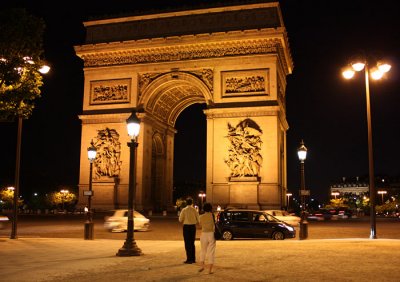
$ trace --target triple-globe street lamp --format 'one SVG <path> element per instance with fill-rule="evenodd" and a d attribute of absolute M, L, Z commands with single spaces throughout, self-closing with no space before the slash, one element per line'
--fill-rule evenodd
<path fill-rule="evenodd" d="M 365 76 L 366 107 L 367 115 L 368 137 L 368 145 L 369 167 L 369 183 L 370 205 L 370 239 L 377 239 L 376 230 L 375 197 L 376 195 L 374 171 L 373 151 L 372 134 L 371 115 L 370 96 L 369 77 L 375 80 L 378 80 L 382 78 L 386 72 L 390 71 L 391 65 L 383 61 L 378 61 L 370 70 L 369 62 L 367 57 L 358 58 L 351 62 L 350 66 L 343 69 L 342 74 L 345 79 L 352 79 L 356 72 L 364 70 Z"/>
<path fill-rule="evenodd" d="M 135 169 L 136 157 L 136 153 L 138 145 L 137 140 L 140 130 L 140 121 L 137 117 L 134 111 L 127 120 L 127 130 L 131 140 L 128 144 L 128 146 L 130 149 L 130 159 L 129 176 L 128 207 L 128 211 L 127 234 L 126 239 L 122 248 L 120 248 L 116 254 L 118 256 L 139 256 L 143 254 L 139 247 L 137 245 L 134 239 L 134 207 L 136 191 L 136 173 Z"/>

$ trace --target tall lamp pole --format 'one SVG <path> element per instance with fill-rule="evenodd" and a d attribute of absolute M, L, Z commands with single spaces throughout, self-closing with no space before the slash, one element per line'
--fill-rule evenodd
<path fill-rule="evenodd" d="M 135 169 L 136 157 L 136 152 L 138 145 L 137 140 L 140 130 L 140 121 L 137 117 L 134 111 L 127 120 L 127 130 L 131 140 L 128 144 L 128 146 L 130 149 L 130 156 L 129 179 L 128 204 L 128 211 L 127 234 L 126 239 L 122 248 L 120 248 L 116 254 L 118 256 L 139 256 L 143 254 L 139 247 L 137 245 L 134 239 L 134 207 L 136 191 L 136 173 Z"/>
<path fill-rule="evenodd" d="M 388 63 L 382 61 L 378 61 L 375 67 L 373 67 L 370 72 L 369 65 L 366 58 L 361 58 L 361 60 L 356 60 L 352 62 L 350 67 L 345 68 L 342 73 L 345 79 L 351 79 L 354 75 L 356 71 L 358 72 L 364 70 L 365 74 L 365 81 L 366 103 L 367 118 L 368 134 L 368 145 L 369 167 L 369 182 L 370 204 L 370 239 L 377 239 L 376 230 L 376 214 L 375 210 L 376 198 L 375 179 L 374 174 L 373 148 L 372 137 L 371 112 L 370 101 L 369 76 L 374 79 L 377 80 L 383 77 L 384 73 L 388 72 L 391 67 Z"/>
<path fill-rule="evenodd" d="M 12 227 L 10 239 L 16 239 L 18 238 L 17 233 L 18 211 L 18 203 L 19 191 L 20 169 L 21 150 L 22 128 L 22 122 L 23 120 L 21 115 L 19 115 L 18 118 L 17 140 L 16 153 L 15 179 L 14 191 L 13 200 L 13 214 Z"/>
<path fill-rule="evenodd" d="M 84 191 L 84 192 L 88 197 L 88 206 L 87 215 L 84 227 L 84 239 L 87 240 L 93 240 L 93 229 L 94 231 L 93 215 L 91 207 L 91 198 L 93 195 L 92 185 L 93 163 L 96 158 L 97 152 L 96 148 L 93 143 L 93 141 L 92 140 L 91 145 L 87 150 L 88 152 L 88 159 L 90 163 L 89 176 L 89 191 Z"/>
<path fill-rule="evenodd" d="M 69 190 L 63 189 L 61 190 L 60 191 L 61 195 L 62 193 L 62 209 L 64 213 L 65 210 L 65 202 L 66 196 L 69 192 Z"/>
<path fill-rule="evenodd" d="M 13 214 L 12 227 L 11 232 L 10 239 L 18 239 L 17 233 L 18 211 L 19 186 L 20 174 L 21 147 L 22 139 L 22 134 L 23 116 L 18 114 L 17 142 L 16 151 L 15 178 L 13 204 Z M 45 74 L 49 72 L 50 67 L 46 65 L 42 65 L 38 70 L 41 74 Z M 32 61 L 28 62 L 32 64 Z"/>
<path fill-rule="evenodd" d="M 307 192 L 305 186 L 305 180 L 304 161 L 306 160 L 307 154 L 307 149 L 304 144 L 303 140 L 302 140 L 298 149 L 298 155 L 300 162 L 300 192 L 302 209 L 301 213 L 301 217 L 299 234 L 299 238 L 300 240 L 307 239 L 308 235 L 308 223 L 306 218 L 305 199 Z"/>

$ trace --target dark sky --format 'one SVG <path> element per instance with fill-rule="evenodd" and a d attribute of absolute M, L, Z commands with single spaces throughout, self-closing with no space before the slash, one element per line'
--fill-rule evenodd
<path fill-rule="evenodd" d="M 288 189 L 296 193 L 299 188 L 299 164 L 296 151 L 302 138 L 309 150 L 305 167 L 307 188 L 311 189 L 311 195 L 322 201 L 328 199 L 330 182 L 346 177 L 365 176 L 368 172 L 367 130 L 364 80 L 362 73 L 351 81 L 344 81 L 340 75 L 340 70 L 354 54 L 366 53 L 373 59 L 384 57 L 392 60 L 392 70 L 385 79 L 379 82 L 370 82 L 375 166 L 375 175 L 400 176 L 399 162 L 400 158 L 399 142 L 400 132 L 398 108 L 400 99 L 399 62 L 400 39 L 399 34 L 400 21 L 395 1 L 383 0 L 376 2 L 354 0 L 350 1 L 285 0 L 280 1 L 295 66 L 293 74 L 287 76 L 287 117 L 290 128 L 287 133 Z M 21 177 L 21 194 L 52 188 L 57 189 L 62 185 L 77 185 L 79 175 L 80 123 L 78 116 L 82 108 L 83 84 L 83 64 L 75 55 L 73 46 L 83 44 L 85 31 L 82 22 L 93 16 L 127 13 L 132 11 L 174 8 L 184 5 L 189 6 L 200 3 L 213 3 L 222 1 L 153 1 L 56 1 L 49 5 L 48 1 L 32 1 L 4 0 L 0 9 L 18 5 L 26 7 L 30 12 L 43 18 L 47 27 L 45 35 L 45 56 L 52 68 L 51 73 L 45 77 L 42 98 L 38 100 L 32 117 L 24 122 L 22 142 Z M 205 121 L 200 106 L 193 106 L 184 111 L 177 122 L 178 134 L 176 138 L 178 155 L 180 149 L 189 150 L 188 143 L 196 148 L 188 160 L 176 155 L 176 171 L 181 179 L 183 174 L 189 180 L 201 178 L 205 175 L 205 136 Z M 16 123 L 2 123 L 0 145 L 2 149 L 0 168 L 0 186 L 10 185 L 14 182 Z M 236 4 L 241 1 L 228 1 Z"/>

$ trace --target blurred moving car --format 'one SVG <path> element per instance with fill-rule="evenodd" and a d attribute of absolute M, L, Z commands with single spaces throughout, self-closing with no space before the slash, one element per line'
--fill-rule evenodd
<path fill-rule="evenodd" d="M 324 209 L 320 209 L 320 210 L 309 213 L 307 217 L 308 220 L 320 221 L 329 220 L 333 218 L 333 213 L 329 210 Z"/>
<path fill-rule="evenodd" d="M 256 210 L 228 209 L 219 212 L 216 221 L 216 226 L 221 235 L 221 239 L 226 240 L 231 240 L 234 238 L 270 238 L 276 240 L 283 240 L 286 238 L 295 238 L 296 234 L 295 228 L 262 211 Z"/>
<path fill-rule="evenodd" d="M 263 212 L 265 212 L 275 217 L 280 220 L 293 226 L 297 226 L 300 223 L 301 219 L 300 217 L 293 215 L 284 210 L 266 210 Z"/>
<path fill-rule="evenodd" d="M 128 210 L 124 210 L 120 209 L 122 210 L 115 210 L 113 215 L 105 217 L 105 219 L 104 228 L 112 232 L 123 232 L 127 230 L 128 212 Z M 150 224 L 150 220 L 137 211 L 134 211 L 134 231 L 147 231 L 149 228 Z"/>
<path fill-rule="evenodd" d="M 6 228 L 5 227 L 9 220 L 7 216 L 0 215 L 0 229 Z"/>

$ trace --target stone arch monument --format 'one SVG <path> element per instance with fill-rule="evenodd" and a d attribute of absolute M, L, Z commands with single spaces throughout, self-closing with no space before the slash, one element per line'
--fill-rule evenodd
<path fill-rule="evenodd" d="M 207 201 L 219 206 L 237 206 L 251 208 L 280 208 L 286 205 L 286 134 L 287 128 L 285 98 L 286 76 L 292 72 L 293 65 L 281 12 L 277 2 L 228 6 L 135 16 L 107 18 L 85 22 L 86 34 L 86 44 L 75 47 L 76 54 L 84 61 L 84 90 L 83 111 L 79 117 L 82 123 L 80 175 L 79 184 L 80 195 L 79 201 L 83 206 L 87 200 L 83 193 L 89 186 L 89 162 L 87 158 L 87 149 L 92 139 L 99 153 L 94 164 L 92 204 L 99 210 L 126 206 L 128 193 L 129 152 L 125 121 L 133 110 L 137 110 L 141 123 L 136 168 L 136 210 L 172 210 L 174 205 L 172 197 L 173 183 L 175 123 L 180 113 L 187 107 L 196 103 L 206 103 L 204 112 L 207 122 L 206 190 Z"/>

